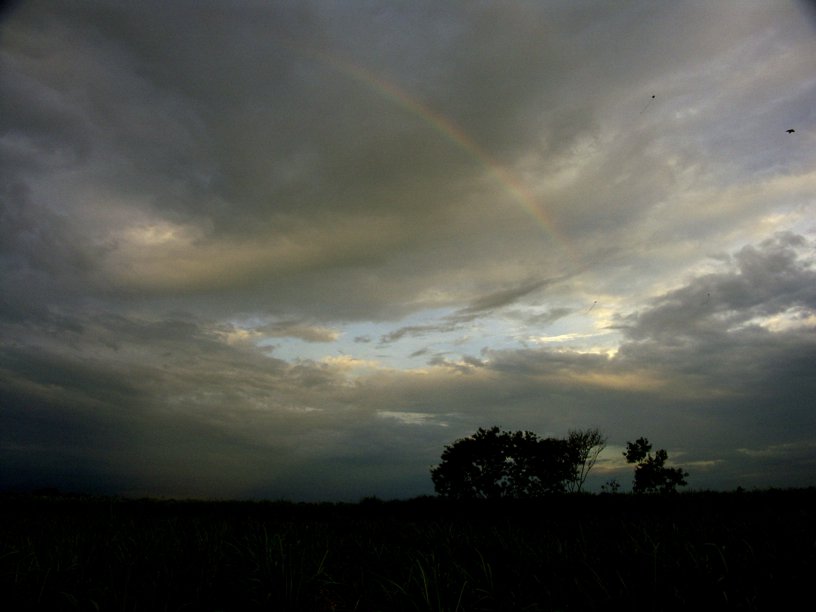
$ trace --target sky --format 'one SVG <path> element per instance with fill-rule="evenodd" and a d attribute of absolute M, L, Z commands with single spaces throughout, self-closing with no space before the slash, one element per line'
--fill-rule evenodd
<path fill-rule="evenodd" d="M 579 0 L 460 2 L 146 0 L 142 2 L 25 0 L 4 11 L 0 25 L 0 490 L 42 488 L 134 496 L 351 501 L 433 494 L 430 473 L 446 445 L 491 425 L 563 438 L 570 429 L 599 428 L 609 440 L 587 484 L 592 491 L 613 478 L 629 490 L 633 472 L 621 455 L 627 441 L 644 436 L 688 472 L 690 489 L 816 486 L 816 10 L 811 3 L 779 0 L 594 2 Z"/>

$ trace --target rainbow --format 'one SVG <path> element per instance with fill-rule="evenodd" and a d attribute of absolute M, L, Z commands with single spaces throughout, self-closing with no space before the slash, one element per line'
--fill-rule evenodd
<path fill-rule="evenodd" d="M 458 126 L 445 116 L 429 107 L 393 83 L 385 80 L 366 69 L 360 66 L 318 50 L 290 43 L 287 47 L 315 59 L 363 85 L 417 117 L 428 125 L 484 168 L 493 179 L 537 224 L 551 240 L 571 252 L 568 242 L 561 237 L 554 222 L 529 188 L 511 171 L 500 163 Z"/>

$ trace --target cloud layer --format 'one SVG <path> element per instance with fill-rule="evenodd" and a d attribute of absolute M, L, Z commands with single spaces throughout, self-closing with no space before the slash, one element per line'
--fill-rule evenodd
<path fill-rule="evenodd" d="M 816 431 L 811 405 L 816 345 L 814 249 L 816 26 L 803 4 L 627 3 L 603 6 L 557 1 L 538 4 L 277 2 L 191 3 L 182 0 L 155 4 L 26 2 L 5 13 L 0 28 L 0 487 L 49 486 L 134 494 L 351 500 L 369 494 L 400 497 L 432 492 L 428 471 L 446 443 L 491 424 L 561 436 L 570 428 L 600 426 L 611 444 L 595 474 L 595 486 L 609 478 L 630 479 L 619 452 L 627 440 L 645 435 L 690 471 L 692 487 L 813 485 Z"/>

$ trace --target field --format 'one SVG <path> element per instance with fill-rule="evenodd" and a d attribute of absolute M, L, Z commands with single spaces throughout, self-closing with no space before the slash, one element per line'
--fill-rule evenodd
<path fill-rule="evenodd" d="M 816 489 L 805 490 L 723 493 L 684 493 L 673 496 L 589 495 L 554 498 L 533 502 L 458 504 L 430 497 L 389 503 L 373 499 L 356 504 L 296 504 L 284 502 L 193 502 L 20 495 L 0 496 L 0 591 L 7 610 L 339 610 L 610 610 L 687 610 L 696 606 L 724 610 L 783 609 L 802 597 L 808 602 L 816 567 Z"/>

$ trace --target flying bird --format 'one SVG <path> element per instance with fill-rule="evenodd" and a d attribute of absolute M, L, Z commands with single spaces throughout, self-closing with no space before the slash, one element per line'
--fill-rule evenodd
<path fill-rule="evenodd" d="M 790 134 L 795 133 L 795 129 L 790 129 L 786 130 L 787 133 Z"/>
<path fill-rule="evenodd" d="M 655 95 L 652 95 L 651 97 L 641 111 L 640 114 L 644 114 L 642 113 L 645 112 L 651 103 L 655 98 Z"/>

